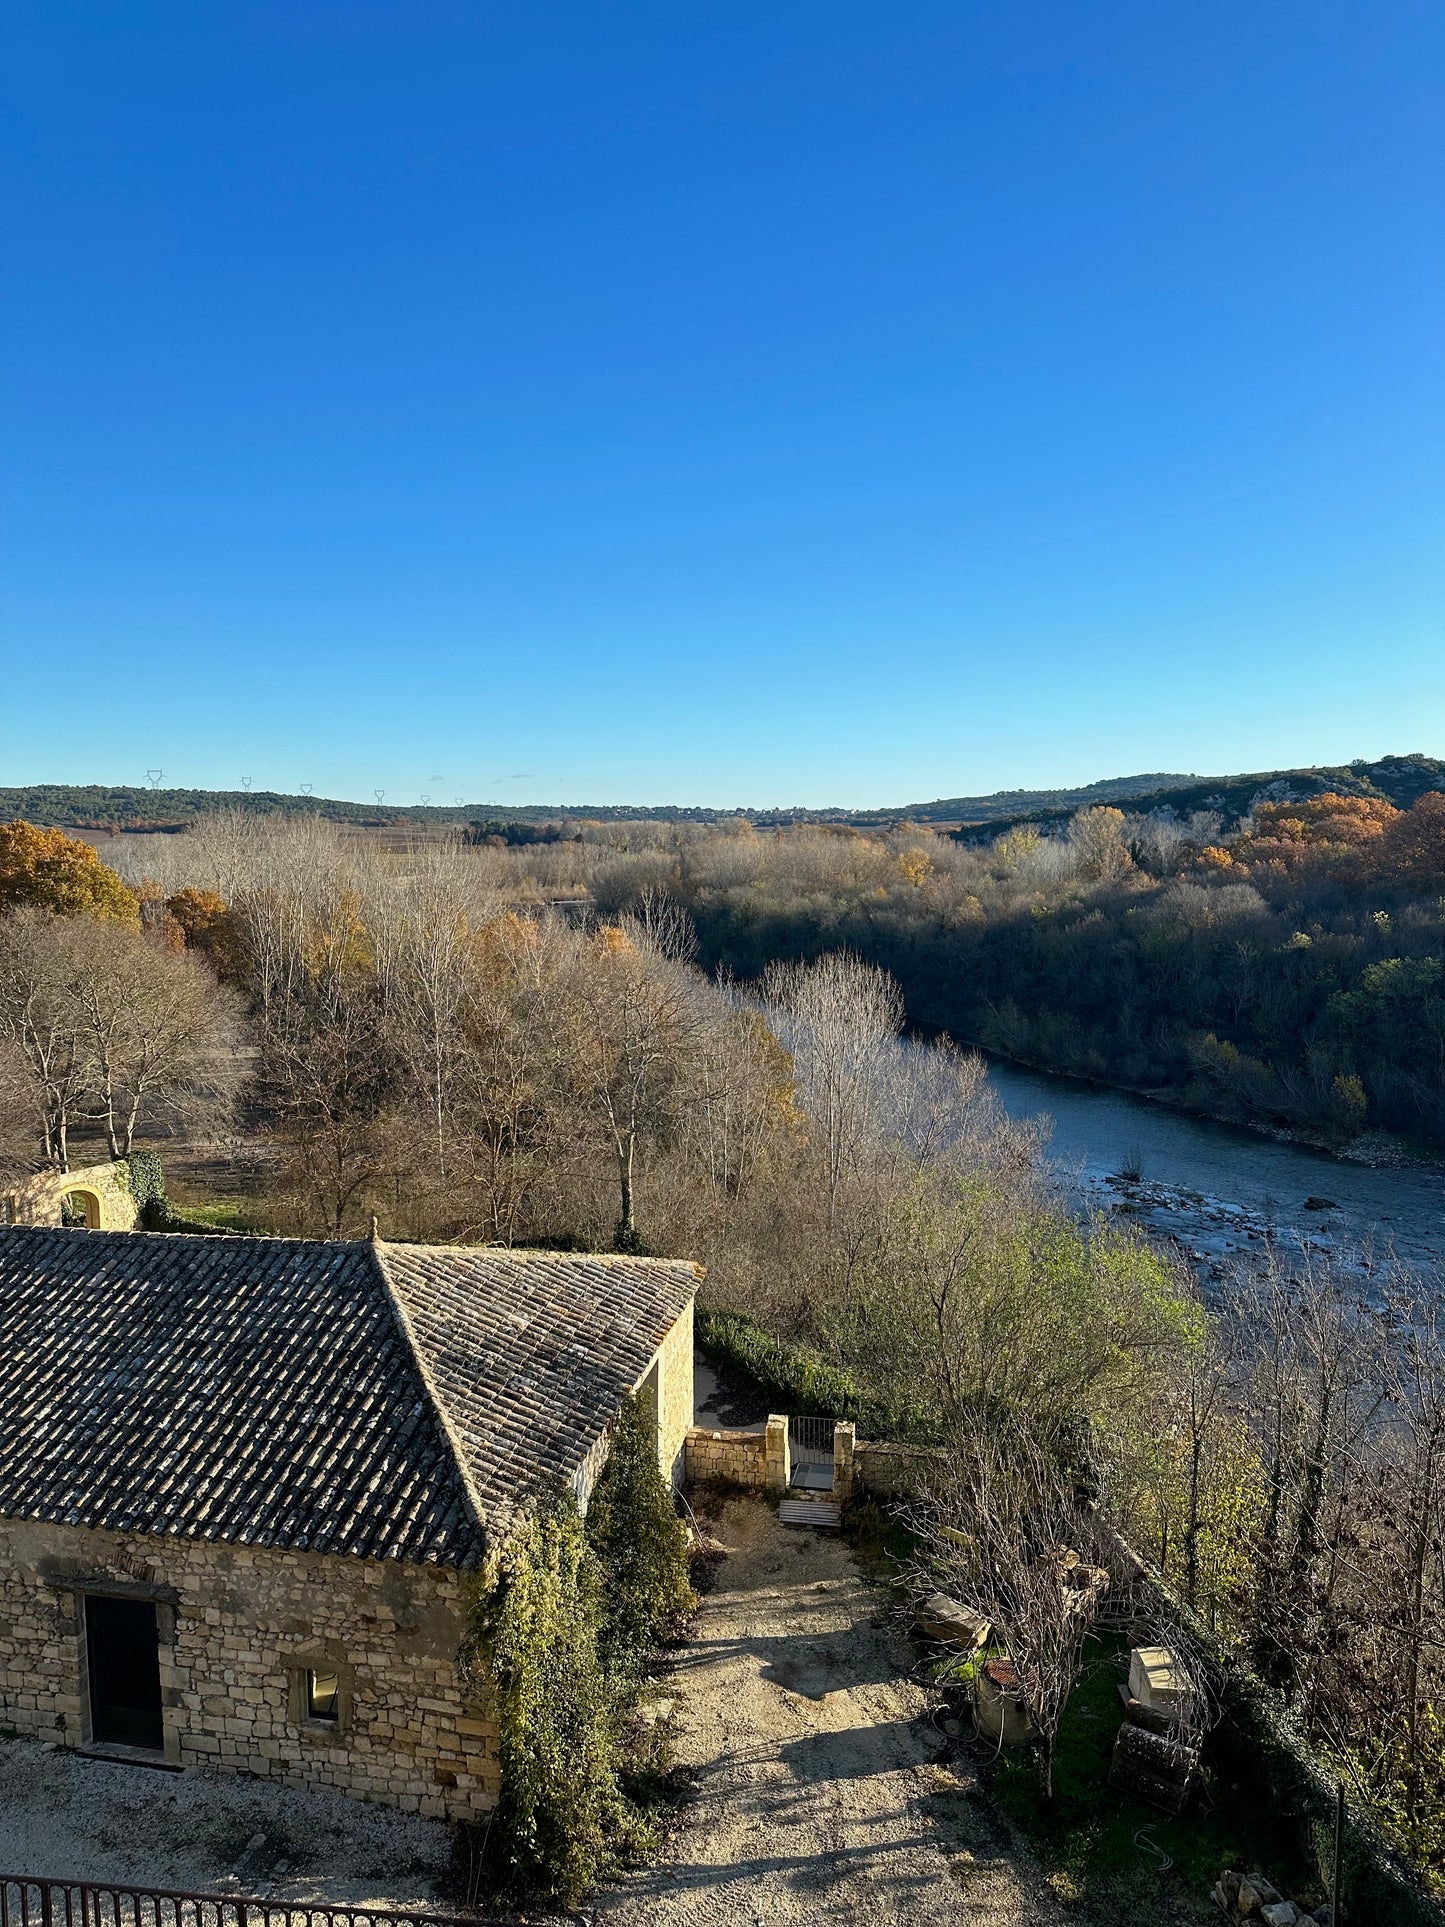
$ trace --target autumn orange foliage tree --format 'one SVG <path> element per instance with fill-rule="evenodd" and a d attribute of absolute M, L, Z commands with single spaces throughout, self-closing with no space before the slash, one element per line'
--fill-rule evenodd
<path fill-rule="evenodd" d="M 1264 803 L 1255 809 L 1251 823 L 1228 848 L 1213 844 L 1200 850 L 1194 862 L 1199 870 L 1226 869 L 1265 885 L 1272 879 L 1330 879 L 1355 887 L 1445 887 L 1445 794 L 1429 791 L 1403 811 L 1383 798 L 1347 797 L 1330 792 L 1301 802 Z"/>
<path fill-rule="evenodd" d="M 1401 879 L 1417 885 L 1445 887 L 1445 794 L 1433 791 L 1422 795 L 1408 812 L 1400 814 L 1390 826 L 1386 841 L 1386 850 L 1391 867 Z"/>
<path fill-rule="evenodd" d="M 1402 813 L 1384 798 L 1345 797 L 1329 792 L 1303 802 L 1259 805 L 1254 812 L 1252 827 L 1236 841 L 1230 854 L 1234 866 L 1247 874 L 1270 873 L 1287 874 L 1304 866 L 1320 870 L 1345 869 L 1360 875 L 1377 869 L 1382 842 Z M 1212 849 L 1205 855 L 1217 862 L 1219 854 Z"/>
<path fill-rule="evenodd" d="M 166 912 L 180 929 L 186 948 L 201 950 L 210 960 L 218 976 L 224 981 L 237 981 L 241 968 L 235 919 L 224 899 L 215 891 L 186 885 L 165 899 Z"/>
<path fill-rule="evenodd" d="M 138 898 L 83 839 L 70 837 L 58 828 L 43 829 L 19 819 L 0 826 L 0 915 L 25 906 L 64 916 L 81 914 L 112 921 L 135 924 L 139 919 Z"/>

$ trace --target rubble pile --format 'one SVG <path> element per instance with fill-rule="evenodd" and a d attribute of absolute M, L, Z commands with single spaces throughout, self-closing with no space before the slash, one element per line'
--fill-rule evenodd
<path fill-rule="evenodd" d="M 1284 1896 L 1264 1876 L 1225 1870 L 1213 1890 L 1212 1897 L 1230 1921 L 1248 1923 L 1250 1927 L 1334 1927 L 1333 1907 L 1327 1902 L 1310 1912 L 1304 1905 Z"/>

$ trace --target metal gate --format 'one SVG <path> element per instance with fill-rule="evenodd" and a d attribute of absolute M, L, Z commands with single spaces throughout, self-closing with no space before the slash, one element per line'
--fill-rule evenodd
<path fill-rule="evenodd" d="M 792 1415 L 789 1420 L 790 1483 L 794 1488 L 829 1493 L 833 1489 L 834 1439 L 835 1423 L 834 1419 Z"/>

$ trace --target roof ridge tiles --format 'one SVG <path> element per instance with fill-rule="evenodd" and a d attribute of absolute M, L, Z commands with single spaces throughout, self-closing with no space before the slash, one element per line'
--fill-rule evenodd
<path fill-rule="evenodd" d="M 345 1240 L 237 1239 L 208 1234 L 104 1233 L 0 1225 L 0 1513 L 180 1535 L 472 1566 L 481 1555 L 487 1524 L 507 1518 L 539 1477 L 576 1478 L 616 1410 L 695 1291 L 701 1269 L 688 1260 Z"/>

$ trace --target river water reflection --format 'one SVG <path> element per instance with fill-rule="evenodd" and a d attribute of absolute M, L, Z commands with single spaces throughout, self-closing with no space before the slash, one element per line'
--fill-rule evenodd
<path fill-rule="evenodd" d="M 989 1080 L 1008 1114 L 1019 1120 L 1047 1114 L 1054 1122 L 1047 1153 L 1060 1177 L 1094 1200 L 1125 1209 L 1155 1230 L 1178 1238 L 1208 1279 L 1260 1251 L 1268 1238 L 1324 1252 L 1363 1252 L 1375 1271 L 1389 1252 L 1445 1284 L 1445 1172 L 1351 1162 L 1192 1117 L 1125 1094 L 990 1061 Z"/>

